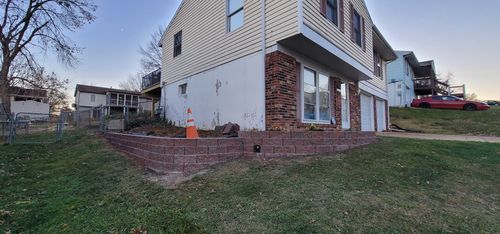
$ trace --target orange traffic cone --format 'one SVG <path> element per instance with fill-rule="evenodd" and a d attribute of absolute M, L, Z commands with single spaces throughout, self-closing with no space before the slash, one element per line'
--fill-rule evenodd
<path fill-rule="evenodd" d="M 189 139 L 195 139 L 199 138 L 199 137 L 196 126 L 195 125 L 194 120 L 192 116 L 192 112 L 191 108 L 188 108 L 188 112 L 187 110 L 188 115 L 186 133 L 186 137 Z"/>

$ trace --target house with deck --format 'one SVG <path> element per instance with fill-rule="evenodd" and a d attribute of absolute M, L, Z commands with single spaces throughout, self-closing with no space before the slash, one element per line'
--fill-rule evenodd
<path fill-rule="evenodd" d="M 410 107 L 411 103 L 414 98 L 436 95 L 448 95 L 449 91 L 449 85 L 437 79 L 434 61 L 426 61 L 420 62 L 412 51 L 396 51 L 398 59 L 388 64 L 387 68 L 388 84 L 388 92 L 389 106 L 394 107 Z"/>
<path fill-rule="evenodd" d="M 164 113 L 166 118 L 183 126 L 187 118 L 186 110 L 191 107 L 197 126 L 202 129 L 212 129 L 227 122 L 238 123 L 243 130 L 258 130 L 303 131 L 313 127 L 325 130 L 382 131 L 388 127 L 387 63 L 398 58 L 380 31 L 376 28 L 364 0 L 223 0 L 209 1 L 183 0 L 161 39 L 160 45 L 163 49 L 163 60 L 161 78 L 161 105 L 165 107 Z"/>
<path fill-rule="evenodd" d="M 97 118 L 99 112 L 98 107 L 104 107 L 105 115 L 109 115 L 115 113 L 124 113 L 127 111 L 130 113 L 136 113 L 153 110 L 153 103 L 151 98 L 142 95 L 141 92 L 137 92 L 124 90 L 78 84 L 76 86 L 74 95 L 75 99 L 74 107 L 76 111 L 93 111 L 92 116 Z"/>

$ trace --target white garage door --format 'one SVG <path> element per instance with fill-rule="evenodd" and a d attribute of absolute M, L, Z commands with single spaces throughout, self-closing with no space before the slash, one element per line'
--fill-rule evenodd
<path fill-rule="evenodd" d="M 361 118 L 361 130 L 364 131 L 374 131 L 374 114 L 373 101 L 371 96 L 368 96 L 364 94 L 361 94 L 360 97 Z"/>
<path fill-rule="evenodd" d="M 377 130 L 380 132 L 386 130 L 386 119 L 385 106 L 385 102 L 382 100 L 377 100 L 376 102 L 377 120 Z"/>

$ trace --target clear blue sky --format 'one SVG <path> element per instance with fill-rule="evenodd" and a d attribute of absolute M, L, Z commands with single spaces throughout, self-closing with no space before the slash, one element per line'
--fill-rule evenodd
<path fill-rule="evenodd" d="M 500 37 L 500 1 L 496 0 L 375 0 L 366 0 L 374 21 L 394 49 L 413 50 L 421 61 L 434 59 L 439 73 L 453 72 L 455 76 L 453 80 L 455 84 L 467 84 L 469 92 L 474 92 L 484 99 L 500 99 Z M 148 41 L 151 33 L 160 25 L 166 26 L 182 0 L 97 0 L 98 8 L 96 21 L 81 31 L 69 35 L 85 50 L 81 56 L 81 63 L 74 69 L 68 69 L 56 64 L 50 57 L 45 64 L 49 70 L 54 70 L 63 77 L 71 79 L 73 84 L 80 83 L 117 87 L 118 83 L 139 70 L 139 60 L 138 47 Z"/>

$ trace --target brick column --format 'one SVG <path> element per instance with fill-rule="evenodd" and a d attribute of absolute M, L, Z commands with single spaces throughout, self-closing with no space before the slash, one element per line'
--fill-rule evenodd
<path fill-rule="evenodd" d="M 278 51 L 266 55 L 266 83 L 265 97 L 266 119 L 266 130 L 274 130 L 289 131 L 297 125 L 297 107 L 298 93 L 297 86 L 298 80 L 296 67 L 297 62 L 294 58 Z"/>
<path fill-rule="evenodd" d="M 357 82 L 355 83 L 349 83 L 349 93 L 350 111 L 351 129 L 354 131 L 361 131 L 361 119 L 360 100 L 360 96 L 358 92 L 359 88 L 359 83 Z"/>

